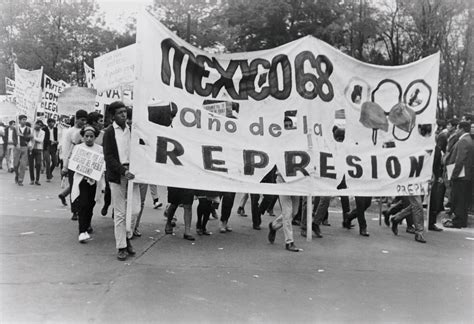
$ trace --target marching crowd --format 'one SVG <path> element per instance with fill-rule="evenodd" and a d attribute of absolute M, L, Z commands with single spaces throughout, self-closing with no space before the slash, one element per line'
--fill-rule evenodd
<path fill-rule="evenodd" d="M 133 183 L 133 202 L 127 202 L 128 181 L 133 180 L 135 175 L 129 172 L 132 110 L 118 100 L 108 107 L 110 122 L 104 128 L 104 116 L 99 113 L 79 110 L 71 120 L 71 127 L 58 132 L 55 119 L 48 119 L 46 125 L 39 119 L 32 126 L 24 115 L 18 116 L 18 126 L 13 119 L 6 125 L 0 124 L 0 170 L 5 159 L 6 171 L 12 173 L 18 186 L 24 186 L 25 171 L 29 169 L 30 185 L 39 186 L 43 169 L 47 182 L 51 182 L 54 169 L 60 168 L 65 189 L 57 195 L 64 206 L 68 205 L 68 196 L 73 220 L 78 222 L 79 242 L 84 243 L 88 241 L 93 230 L 91 221 L 95 204 L 102 203 L 101 213 L 104 217 L 112 207 L 117 258 L 122 261 L 135 254 L 130 239 L 141 236 L 139 226 L 147 191 L 150 186 L 154 208 L 161 208 L 156 185 Z M 460 121 L 453 119 L 447 121 L 439 120 L 436 135 L 431 193 L 429 198 L 428 231 L 443 231 L 436 224 L 439 213 L 447 208 L 449 217 L 443 220 L 443 227 L 456 228 L 468 227 L 468 211 L 471 206 L 474 171 L 474 151 L 472 122 L 464 118 Z M 175 211 L 181 206 L 184 211 L 184 239 L 194 241 L 192 226 L 193 202 L 198 199 L 196 233 L 200 235 L 211 235 L 207 228 L 210 217 L 218 218 L 216 210 L 221 207 L 219 233 L 233 232 L 229 222 L 234 204 L 236 193 L 208 191 L 168 187 L 168 204 L 164 213 L 166 218 L 165 233 L 172 234 L 176 225 Z M 283 229 L 286 250 L 294 252 L 303 251 L 294 245 L 293 225 L 300 226 L 301 236 L 306 236 L 308 225 L 306 221 L 307 197 L 243 194 L 236 213 L 246 217 L 245 208 L 248 198 L 250 199 L 252 225 L 254 230 L 261 230 L 262 215 L 267 212 L 273 216 L 273 207 L 278 201 L 281 208 L 281 214 L 268 224 L 268 241 L 274 244 L 277 230 Z M 416 242 L 425 243 L 423 196 L 402 196 L 389 199 L 390 207 L 383 211 L 385 224 L 397 235 L 400 223 L 405 219 L 407 224 L 406 231 L 414 234 Z M 67 168 L 74 150 L 81 147 L 103 154 L 105 162 L 105 175 L 98 181 L 74 172 Z M 360 236 L 369 237 L 365 213 L 371 204 L 372 197 L 355 197 L 355 208 L 350 210 L 349 197 L 340 197 L 344 228 L 351 229 L 353 220 L 357 219 Z M 311 232 L 314 237 L 322 238 L 320 225 L 329 225 L 328 210 L 332 196 L 313 197 Z M 275 166 L 261 181 L 267 183 L 283 183 L 283 177 Z M 132 203 L 131 231 L 127 232 L 125 219 L 127 203 Z M 176 113 L 172 111 L 162 126 L 170 126 Z"/>

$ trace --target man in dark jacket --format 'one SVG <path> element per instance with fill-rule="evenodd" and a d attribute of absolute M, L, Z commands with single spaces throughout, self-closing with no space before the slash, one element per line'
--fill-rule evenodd
<path fill-rule="evenodd" d="M 42 128 L 45 133 L 45 137 L 43 145 L 43 156 L 44 162 L 46 166 L 46 181 L 50 182 L 53 176 L 52 173 L 55 167 L 58 163 L 57 158 L 58 136 L 58 131 L 55 125 L 55 120 L 50 117 L 47 121 L 47 125 Z"/>
<path fill-rule="evenodd" d="M 103 141 L 104 158 L 106 163 L 106 177 L 110 185 L 112 205 L 114 209 L 114 232 L 115 236 L 118 260 L 122 261 L 126 260 L 127 256 L 136 254 L 130 242 L 135 226 L 136 218 L 140 210 L 140 195 L 138 183 L 133 185 L 132 215 L 130 231 L 127 231 L 126 220 L 128 181 L 133 180 L 135 176 L 129 170 L 131 139 L 131 135 L 130 130 L 126 123 L 127 119 L 127 109 L 123 102 L 115 101 L 109 107 L 109 113 L 112 114 L 114 122 L 105 130 Z"/>
<path fill-rule="evenodd" d="M 19 186 L 23 186 L 23 181 L 27 164 L 28 164 L 28 142 L 31 140 L 32 136 L 31 128 L 26 125 L 27 116 L 23 115 L 19 115 L 19 126 L 15 129 L 18 140 L 14 152 L 14 163 L 15 177 L 15 181 Z"/>

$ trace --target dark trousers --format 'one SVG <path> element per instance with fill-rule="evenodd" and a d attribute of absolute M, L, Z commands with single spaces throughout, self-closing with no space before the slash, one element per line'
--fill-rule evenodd
<path fill-rule="evenodd" d="M 260 226 L 261 222 L 261 216 L 269 207 L 273 201 L 274 201 L 275 197 L 274 195 L 263 195 L 263 199 L 259 205 L 260 195 L 258 194 L 252 194 L 250 195 L 251 201 L 251 209 L 253 226 Z"/>
<path fill-rule="evenodd" d="M 57 145 L 51 145 L 48 149 L 44 150 L 44 159 L 46 167 L 46 175 L 47 179 L 52 179 L 52 173 L 54 169 L 58 164 L 57 153 Z"/>
<path fill-rule="evenodd" d="M 465 180 L 460 180 L 456 179 L 452 181 L 452 206 L 455 217 L 452 220 L 453 225 L 457 227 L 467 227 L 468 210 L 471 203 L 471 192 L 472 186 L 471 181 Z"/>
<path fill-rule="evenodd" d="M 227 222 L 229 220 L 233 206 L 235 197 L 235 193 L 229 192 L 225 192 L 222 196 L 221 218 L 220 220 L 223 222 Z"/>
<path fill-rule="evenodd" d="M 343 214 L 346 214 L 350 212 L 350 208 L 349 197 L 347 196 L 340 196 L 340 198 L 342 209 Z"/>
<path fill-rule="evenodd" d="M 429 226 L 435 225 L 437 219 L 437 215 L 444 209 L 444 204 L 443 206 L 445 192 L 446 188 L 443 182 L 440 182 L 438 178 L 435 178 L 431 191 L 429 206 L 430 209 L 429 214 L 429 220 L 428 222 Z"/>
<path fill-rule="evenodd" d="M 32 149 L 28 156 L 29 167 L 30 179 L 32 182 L 35 181 L 39 181 L 40 174 L 42 162 L 42 150 L 34 149 Z"/>
<path fill-rule="evenodd" d="M 111 204 L 111 193 L 109 183 L 106 179 L 105 183 L 104 196 L 104 204 L 103 208 L 107 210 Z"/>
<path fill-rule="evenodd" d="M 91 220 L 93 215 L 93 211 L 95 204 L 95 197 L 97 185 L 90 185 L 84 178 L 79 185 L 80 194 L 75 202 L 77 206 L 78 212 L 79 233 L 85 233 L 91 225 Z"/>
<path fill-rule="evenodd" d="M 199 198 L 199 203 L 197 207 L 197 219 L 196 228 L 201 230 L 206 231 L 206 227 L 211 213 L 213 208 L 212 207 L 212 201 L 211 201 L 206 198 Z"/>
<path fill-rule="evenodd" d="M 366 229 L 367 225 L 365 217 L 365 211 L 370 207 L 371 203 L 372 197 L 360 197 L 356 196 L 355 199 L 356 205 L 356 209 L 351 211 L 348 215 L 348 220 L 351 221 L 355 218 L 357 218 L 359 226 L 359 229 Z"/>

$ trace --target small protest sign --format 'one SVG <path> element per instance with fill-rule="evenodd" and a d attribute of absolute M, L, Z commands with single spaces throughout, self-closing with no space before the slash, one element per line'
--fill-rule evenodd
<path fill-rule="evenodd" d="M 81 145 L 77 145 L 79 146 L 75 146 L 69 162 L 68 168 L 73 171 L 85 176 L 94 180 L 99 181 L 105 169 L 105 163 L 103 154 L 93 150 L 89 149 Z"/>
<path fill-rule="evenodd" d="M 118 89 L 123 86 L 134 82 L 135 74 L 136 48 L 135 44 L 128 46 L 111 52 L 94 59 L 95 73 L 95 86 L 98 92 L 114 89 Z"/>

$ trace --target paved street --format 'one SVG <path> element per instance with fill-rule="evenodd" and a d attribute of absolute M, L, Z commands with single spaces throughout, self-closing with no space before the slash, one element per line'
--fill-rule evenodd
<path fill-rule="evenodd" d="M 77 223 L 70 220 L 69 210 L 61 205 L 57 195 L 60 190 L 58 171 L 52 183 L 42 182 L 42 186 L 15 186 L 12 175 L 0 170 L 0 179 L 1 309 L 0 322 L 93 322 L 97 323 L 140 322 L 260 323 L 265 322 L 428 322 L 473 322 L 473 256 L 474 228 L 426 233 L 427 244 L 419 244 L 401 226 L 399 237 L 394 236 L 388 227 L 378 225 L 378 214 L 371 212 L 368 216 L 370 238 L 359 236 L 357 227 L 350 231 L 342 228 L 338 203 L 332 207 L 329 220 L 332 226 L 321 228 L 324 238 L 306 242 L 295 226 L 296 245 L 304 249 L 304 253 L 291 253 L 284 250 L 283 232 L 279 230 L 274 246 L 267 242 L 267 224 L 273 217 L 263 216 L 262 231 L 252 230 L 250 217 L 244 218 L 236 214 L 238 194 L 230 222 L 234 231 L 226 234 L 218 234 L 218 221 L 212 219 L 208 227 L 215 234 L 200 237 L 193 243 L 183 239 L 182 209 L 178 210 L 177 235 L 164 235 L 163 209 L 153 210 L 148 195 L 141 228 L 143 237 L 132 240 L 138 255 L 122 263 L 116 259 L 113 235 L 113 222 L 110 216 L 101 217 L 97 206 L 93 220 L 94 238 L 85 245 L 77 242 Z M 161 199 L 166 200 L 166 191 L 160 187 Z M 250 212 L 249 201 L 245 211 Z"/>

